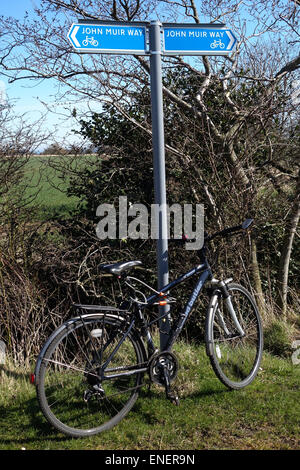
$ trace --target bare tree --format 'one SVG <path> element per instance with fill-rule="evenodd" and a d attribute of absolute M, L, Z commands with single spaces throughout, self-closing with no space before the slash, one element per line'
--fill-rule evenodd
<path fill-rule="evenodd" d="M 275 183 L 282 172 L 278 167 L 278 151 L 271 142 L 272 128 L 270 124 L 273 119 L 286 119 L 286 114 L 293 120 L 293 105 L 288 98 L 291 82 L 299 76 L 300 61 L 299 50 L 299 2 L 288 0 L 259 0 L 250 3 L 242 0 L 210 0 L 200 3 L 193 0 L 164 1 L 112 0 L 99 1 L 91 0 L 42 0 L 40 6 L 35 10 L 36 16 L 34 21 L 25 18 L 23 22 L 12 19 L 0 19 L 0 31 L 2 49 L 0 65 L 3 72 L 13 81 L 24 79 L 55 79 L 65 87 L 58 88 L 58 99 L 83 100 L 100 106 L 108 102 L 137 127 L 151 137 L 151 126 L 149 122 L 135 119 L 126 111 L 126 105 L 133 94 L 149 85 L 149 64 L 147 58 L 140 56 L 113 57 L 101 55 L 82 55 L 74 52 L 66 37 L 70 24 L 79 19 L 147 20 L 155 15 L 163 21 L 214 22 L 224 22 L 238 34 L 238 44 L 231 56 L 226 58 L 215 58 L 201 57 L 189 62 L 180 57 L 164 58 L 164 69 L 176 67 L 183 71 L 192 71 L 198 79 L 198 84 L 193 96 L 188 98 L 179 94 L 165 83 L 163 91 L 166 98 L 206 130 L 208 152 L 206 156 L 214 168 L 216 158 L 222 158 L 225 170 L 234 184 L 228 193 L 237 187 L 241 196 L 239 214 L 247 199 L 249 208 L 253 207 L 262 186 Z M 204 195 L 219 224 L 225 223 L 223 213 L 216 201 L 217 188 L 208 183 L 199 170 L 191 176 L 191 183 L 196 202 L 200 191 Z M 286 233 L 288 239 L 285 259 L 281 263 L 281 278 L 286 280 L 295 229 L 296 217 L 291 225 L 287 222 Z M 188 145 L 179 147 L 169 142 L 166 147 L 168 153 L 188 166 L 191 157 L 188 152 Z M 221 113 L 211 109 L 211 96 L 215 89 L 221 90 L 226 109 L 227 126 Z M 259 299 L 263 299 L 255 239 L 252 243 L 253 272 Z M 258 156 L 262 148 L 268 148 L 269 156 L 263 161 Z M 245 103 L 240 99 L 242 89 L 249 94 Z M 279 90 L 286 96 L 285 105 L 281 101 Z M 288 281 L 282 281 L 282 292 L 286 291 Z M 286 296 L 282 293 L 281 298 L 286 306 Z M 292 171 L 294 178 L 297 171 L 296 166 Z"/>
<path fill-rule="evenodd" d="M 48 139 L 49 135 L 44 127 L 44 116 L 34 122 L 30 120 L 27 114 L 19 115 L 16 114 L 12 105 L 5 101 L 0 107 L 0 195 L 1 201 L 0 203 L 2 216 L 5 205 L 15 203 L 15 197 L 19 198 L 18 207 L 26 203 L 24 199 L 24 186 L 22 182 L 24 175 L 24 171 L 29 159 L 30 155 L 39 148 L 42 143 Z"/>

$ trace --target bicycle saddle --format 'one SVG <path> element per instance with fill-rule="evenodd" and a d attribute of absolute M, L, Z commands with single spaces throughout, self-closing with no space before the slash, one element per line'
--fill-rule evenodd
<path fill-rule="evenodd" d="M 116 275 L 120 275 L 123 271 L 128 270 L 134 267 L 142 264 L 142 262 L 137 260 L 138 261 L 118 262 L 120 263 L 108 264 L 102 264 L 99 266 L 100 270 Z"/>

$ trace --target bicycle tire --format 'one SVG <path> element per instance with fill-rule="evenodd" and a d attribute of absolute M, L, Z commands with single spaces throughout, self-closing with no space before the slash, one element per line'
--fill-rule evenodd
<path fill-rule="evenodd" d="M 243 337 L 239 334 L 230 314 L 226 303 L 220 290 L 216 288 L 211 297 L 206 318 L 205 336 L 206 346 L 206 351 L 214 371 L 217 376 L 224 385 L 231 389 L 240 389 L 249 385 L 257 375 L 262 356 L 263 346 L 263 335 L 261 319 L 254 298 L 242 285 L 232 283 L 227 286 L 237 318 L 245 333 Z"/>
<path fill-rule="evenodd" d="M 99 380 L 100 362 L 103 364 L 124 333 L 126 326 L 125 321 L 113 316 L 98 314 L 85 315 L 84 322 L 79 318 L 65 323 L 65 328 L 60 328 L 43 354 L 36 383 L 38 401 L 45 418 L 59 431 L 71 437 L 83 437 L 93 435 L 109 429 L 119 423 L 132 408 L 137 399 L 142 382 L 143 372 L 114 379 Z M 145 360 L 145 350 L 136 332 L 132 329 L 117 351 L 107 369 L 107 373 L 113 375 L 117 369 L 124 371 L 129 369 Z"/>

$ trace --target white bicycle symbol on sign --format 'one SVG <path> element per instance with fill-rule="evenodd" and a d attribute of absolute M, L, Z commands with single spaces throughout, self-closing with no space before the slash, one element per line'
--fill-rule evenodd
<path fill-rule="evenodd" d="M 85 38 L 82 42 L 83 46 L 87 46 L 89 44 L 95 47 L 98 46 L 98 42 L 94 37 L 90 37 L 86 36 L 86 40 Z"/>
<path fill-rule="evenodd" d="M 215 39 L 213 43 L 210 44 L 210 46 L 213 50 L 214 49 L 219 46 L 222 49 L 224 49 L 225 45 L 226 44 L 222 43 L 221 39 L 217 40 Z"/>

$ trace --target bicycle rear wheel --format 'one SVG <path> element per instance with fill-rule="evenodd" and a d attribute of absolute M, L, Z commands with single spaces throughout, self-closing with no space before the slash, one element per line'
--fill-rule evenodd
<path fill-rule="evenodd" d="M 206 320 L 206 350 L 213 368 L 218 378 L 228 387 L 232 389 L 240 389 L 250 384 L 254 379 L 257 374 L 261 360 L 263 347 L 263 337 L 261 320 L 257 307 L 253 298 L 249 292 L 243 287 L 237 284 L 229 284 L 227 287 L 237 319 L 245 334 L 242 336 L 238 331 L 236 325 L 230 312 L 227 303 L 220 290 L 215 290 L 212 295 L 208 309 L 208 314 Z"/>
<path fill-rule="evenodd" d="M 43 413 L 49 422 L 60 431 L 72 437 L 82 437 L 99 433 L 110 428 L 118 423 L 132 408 L 137 398 L 142 381 L 143 372 L 134 373 L 133 369 L 138 369 L 144 360 L 144 351 L 138 337 L 132 331 L 124 338 L 125 330 L 125 322 L 108 315 L 92 314 L 85 316 L 84 320 L 76 319 L 66 323 L 66 327 L 53 339 L 42 358 L 41 364 L 36 382 L 38 399 Z M 114 351 L 113 356 L 107 366 L 103 366 Z"/>

